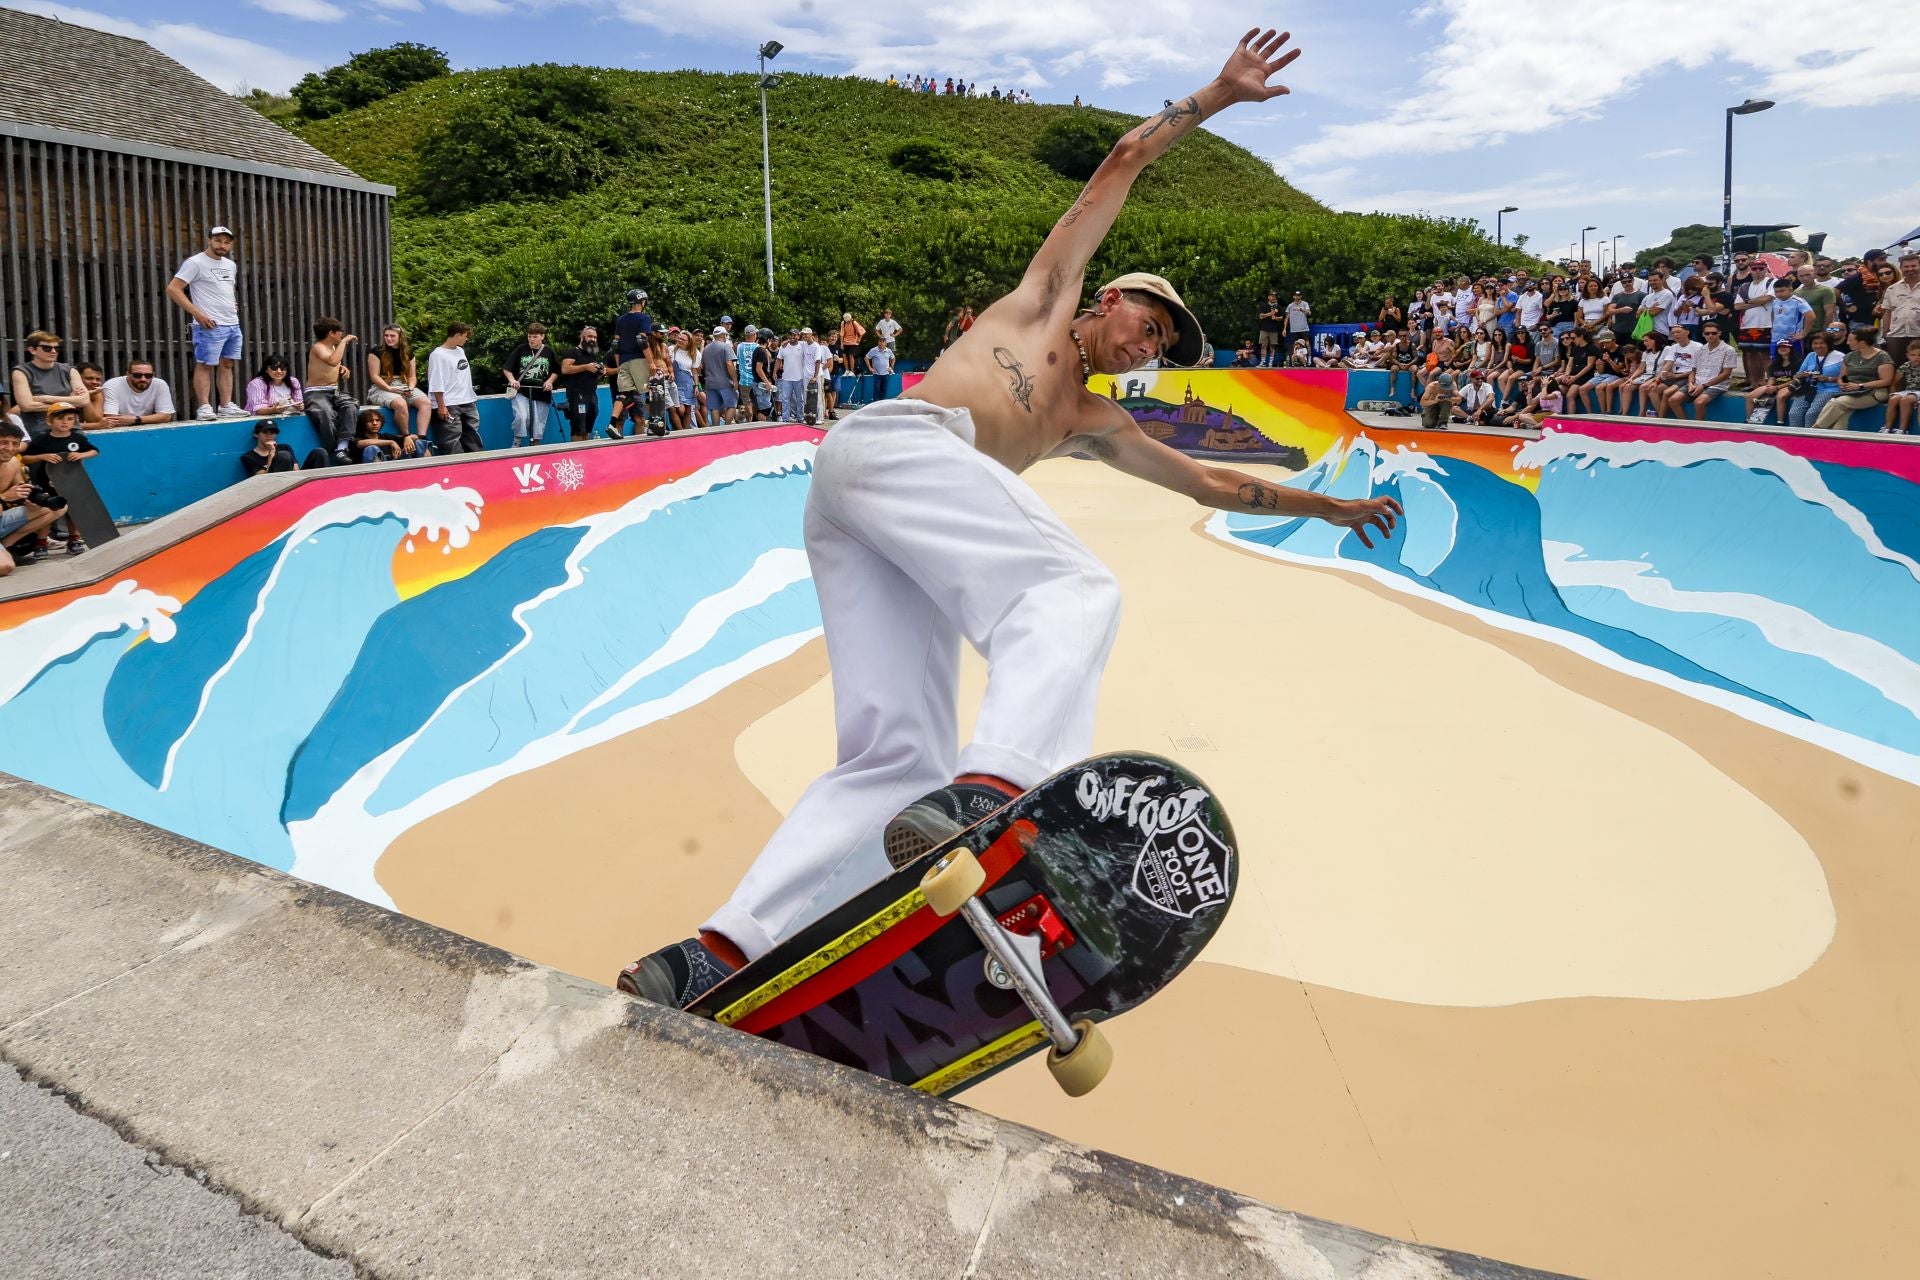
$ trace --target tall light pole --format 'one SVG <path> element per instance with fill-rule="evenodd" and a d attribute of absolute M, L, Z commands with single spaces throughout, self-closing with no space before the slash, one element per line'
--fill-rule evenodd
<path fill-rule="evenodd" d="M 1587 262 L 1586 232 L 1597 230 L 1595 225 L 1588 225 L 1582 229 L 1581 236 L 1581 241 L 1580 262 Z"/>
<path fill-rule="evenodd" d="M 763 163 L 763 196 L 765 216 L 765 245 L 767 284 L 770 297 L 774 292 L 774 267 L 773 228 L 771 212 L 770 156 L 766 91 L 780 83 L 777 75 L 769 76 L 766 71 L 766 62 L 777 57 L 784 47 L 779 41 L 767 41 L 758 50 L 760 70 L 759 84 L 762 121 Z"/>
<path fill-rule="evenodd" d="M 1769 109 L 1775 105 L 1771 100 L 1749 99 L 1739 105 L 1727 108 L 1725 115 L 1725 151 L 1723 197 L 1723 250 L 1721 268 L 1730 275 L 1733 261 L 1733 240 L 1731 207 L 1732 191 L 1733 118 L 1737 115 L 1749 115 Z"/>
<path fill-rule="evenodd" d="M 1504 213 L 1518 211 L 1518 207 L 1512 206 L 1506 206 L 1497 211 L 1496 218 L 1496 244 L 1504 245 L 1502 221 Z"/>
<path fill-rule="evenodd" d="M 1611 266 L 1617 270 L 1618 264 L 1618 242 L 1624 235 L 1624 233 L 1613 235 L 1612 239 Z"/>

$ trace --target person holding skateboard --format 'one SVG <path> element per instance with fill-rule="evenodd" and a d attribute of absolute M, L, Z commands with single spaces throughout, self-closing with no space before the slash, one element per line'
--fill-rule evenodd
<path fill-rule="evenodd" d="M 1123 375 L 1157 359 L 1190 367 L 1203 350 L 1203 331 L 1170 283 L 1156 275 L 1129 273 L 1107 283 L 1082 307 L 1085 272 L 1143 169 L 1207 118 L 1239 102 L 1262 103 L 1289 91 L 1270 80 L 1297 57 L 1286 33 L 1252 30 L 1241 39 L 1215 80 L 1125 134 L 1046 239 L 1015 290 L 991 306 L 940 356 L 911 398 L 880 401 L 838 421 L 819 446 L 804 518 L 805 540 L 832 664 L 838 764 L 808 788 L 724 905 L 691 937 L 629 964 L 618 985 L 650 1001 L 683 1006 L 853 894 L 1091 751 L 1097 685 L 1118 627 L 1119 584 L 1019 476 L 1041 458 L 1082 453 L 1219 510 L 1319 518 L 1352 530 L 1370 547 L 1369 529 L 1389 537 L 1402 511 L 1392 498 L 1343 500 L 1202 464 L 1146 435 L 1124 408 L 1088 389 L 1095 375 Z M 988 658 L 989 678 L 972 743 L 956 751 L 959 647 L 963 638 Z"/>

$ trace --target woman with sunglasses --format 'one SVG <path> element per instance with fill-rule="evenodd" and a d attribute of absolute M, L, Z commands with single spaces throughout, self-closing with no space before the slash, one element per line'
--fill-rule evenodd
<path fill-rule="evenodd" d="M 288 362 L 281 356 L 269 356 L 255 376 L 247 385 L 243 402 L 248 414 L 255 416 L 276 416 L 297 411 L 303 402 L 303 393 L 300 382 L 291 375 Z"/>
<path fill-rule="evenodd" d="M 29 435 L 45 430 L 45 408 L 56 401 L 79 404 L 88 401 L 88 393 L 76 369 L 59 359 L 62 343 L 58 336 L 49 332 L 36 330 L 27 335 L 28 362 L 11 369 L 10 386 L 13 403 Z"/>

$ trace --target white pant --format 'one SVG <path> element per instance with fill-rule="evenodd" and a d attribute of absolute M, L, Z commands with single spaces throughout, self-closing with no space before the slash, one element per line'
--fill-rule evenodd
<path fill-rule="evenodd" d="M 1019 476 L 975 449 L 971 414 L 908 399 L 877 402 L 836 423 L 818 450 L 805 516 L 805 541 L 825 627 L 835 700 L 837 765 L 808 788 L 725 905 L 705 924 L 754 958 L 889 872 L 880 837 L 887 822 L 913 800 L 965 773 L 985 773 L 1026 788 L 1091 752 L 1098 682 L 1117 631 L 1120 599 L 1117 582 Z M 959 751 L 956 703 L 961 636 L 988 660 L 988 684 L 972 742 Z"/>

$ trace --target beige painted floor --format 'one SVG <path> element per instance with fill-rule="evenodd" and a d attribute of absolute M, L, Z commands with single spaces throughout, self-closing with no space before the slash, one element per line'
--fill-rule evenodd
<path fill-rule="evenodd" d="M 1920 932 L 1920 791 L 1702 703 L 1345 574 L 1279 565 L 1203 538 L 1191 505 L 1091 464 L 1060 460 L 1035 469 L 1036 484 L 1123 580 L 1128 612 L 1109 668 L 1096 746 L 1178 754 L 1224 797 L 1244 849 L 1241 896 L 1209 955 L 1164 995 L 1111 1026 L 1119 1064 L 1099 1092 L 1069 1102 L 1033 1061 L 964 1095 L 969 1104 L 1326 1218 L 1535 1266 L 1599 1277 L 1894 1277 L 1914 1274 L 1899 1233 L 1920 1214 Z M 380 881 L 403 910 L 603 982 L 640 951 L 687 932 L 727 891 L 803 784 L 832 758 L 824 649 L 817 643 L 689 713 L 501 785 L 406 834 L 379 863 Z M 575 806 L 559 833 L 544 798 L 587 777 L 606 803 Z M 983 679 L 976 663 L 962 683 L 968 709 Z"/>

